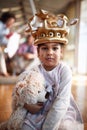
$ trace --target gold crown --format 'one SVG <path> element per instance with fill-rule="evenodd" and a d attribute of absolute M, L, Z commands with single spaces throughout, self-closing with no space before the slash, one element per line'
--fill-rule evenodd
<path fill-rule="evenodd" d="M 68 42 L 67 36 L 69 33 L 70 26 L 76 24 L 78 20 L 79 19 L 74 19 L 70 21 L 69 20 L 64 14 L 55 15 L 43 10 L 39 10 L 41 11 L 31 18 L 29 20 L 28 24 L 29 28 L 25 31 L 31 33 L 35 39 L 35 40 L 34 44 L 36 45 L 48 42 L 58 42 L 63 44 L 67 44 Z"/>

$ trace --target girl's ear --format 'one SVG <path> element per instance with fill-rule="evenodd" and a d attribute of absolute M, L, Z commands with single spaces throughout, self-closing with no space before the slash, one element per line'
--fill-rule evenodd
<path fill-rule="evenodd" d="M 61 48 L 60 56 L 62 59 L 63 55 L 62 53 L 63 53 L 62 49 Z"/>
<path fill-rule="evenodd" d="M 39 58 L 39 47 L 37 47 L 37 55 Z"/>
<path fill-rule="evenodd" d="M 63 59 L 64 49 L 65 48 L 61 47 L 61 51 L 60 58 Z"/>

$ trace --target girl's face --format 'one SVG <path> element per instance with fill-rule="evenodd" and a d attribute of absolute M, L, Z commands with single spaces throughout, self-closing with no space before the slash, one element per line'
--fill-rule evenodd
<path fill-rule="evenodd" d="M 44 43 L 46 44 L 42 44 L 38 49 L 38 56 L 43 65 L 45 69 L 49 71 L 50 70 L 51 70 L 58 65 L 59 61 L 60 61 L 62 49 L 61 50 L 61 45 L 58 43 Z"/>
<path fill-rule="evenodd" d="M 7 28 L 11 28 L 13 25 L 15 21 L 15 19 L 13 18 L 9 18 L 7 22 L 6 23 Z"/>

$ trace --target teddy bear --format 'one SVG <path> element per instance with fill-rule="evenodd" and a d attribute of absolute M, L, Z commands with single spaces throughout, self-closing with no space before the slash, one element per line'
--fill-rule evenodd
<path fill-rule="evenodd" d="M 46 89 L 45 80 L 43 76 L 39 70 L 38 67 L 33 67 L 33 68 L 29 70 L 30 71 L 21 75 L 24 76 L 19 79 L 21 80 L 19 80 L 14 88 L 12 96 L 12 113 L 9 119 L 1 125 L 0 130 L 21 130 L 22 125 L 25 117 L 27 113 L 27 110 L 23 107 L 25 103 L 30 104 L 36 104 L 38 102 L 45 102 L 47 100 L 46 95 Z"/>

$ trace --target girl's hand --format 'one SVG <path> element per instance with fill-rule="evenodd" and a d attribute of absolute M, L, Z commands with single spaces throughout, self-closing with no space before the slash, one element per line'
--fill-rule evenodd
<path fill-rule="evenodd" d="M 32 114 L 34 114 L 40 111 L 43 106 L 43 103 L 31 104 L 26 104 L 25 102 L 24 107 L 25 108 Z"/>

